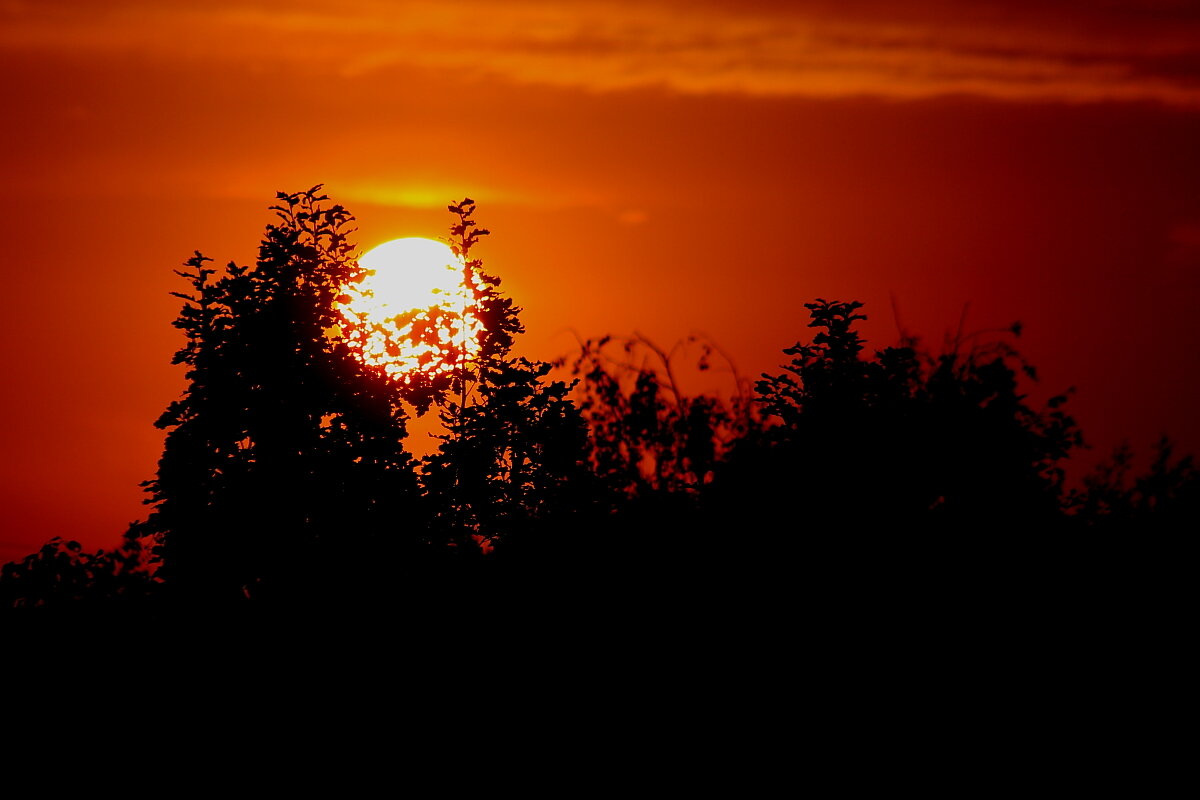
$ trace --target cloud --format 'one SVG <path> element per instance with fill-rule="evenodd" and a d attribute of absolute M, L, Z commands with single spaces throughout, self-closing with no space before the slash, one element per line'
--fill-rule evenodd
<path fill-rule="evenodd" d="M 638 3 L 590 0 L 569 3 L 468 1 L 464 2 L 358 0 L 333 7 L 326 3 L 188 3 L 168 5 L 129 0 L 95 10 L 93 3 L 9 4 L 0 8 L 2 50 L 57 50 L 93 53 L 135 51 L 162 58 L 229 59 L 329 70 L 353 80 L 397 68 L 423 68 L 518 82 L 605 91 L 652 87 L 683 94 L 723 93 L 762 96 L 925 98 L 962 94 L 1017 101 L 1146 101 L 1197 109 L 1200 101 L 1200 16 L 1181 3 L 1021 3 L 871 2 L 846 9 L 827 2 L 682 3 L 671 0 Z"/>

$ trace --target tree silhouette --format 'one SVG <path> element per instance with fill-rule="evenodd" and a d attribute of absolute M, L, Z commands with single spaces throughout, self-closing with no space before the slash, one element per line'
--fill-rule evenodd
<path fill-rule="evenodd" d="M 355 359 L 338 331 L 334 302 L 340 288 L 359 274 L 347 236 L 351 217 L 340 205 L 322 206 L 327 198 L 315 187 L 303 193 L 279 194 L 280 204 L 272 207 L 281 222 L 267 226 L 254 269 L 230 263 L 219 277 L 198 252 L 179 274 L 191 283 L 191 293 L 177 293 L 186 302 L 175 324 L 188 338 L 174 360 L 187 366 L 188 390 L 156 422 L 168 431 L 157 477 L 147 483 L 153 509 L 144 530 L 156 540 L 162 581 L 183 597 L 219 600 L 250 596 L 332 593 L 362 581 L 361 571 L 422 538 L 413 459 L 402 449 L 406 417 L 398 388 Z"/>
<path fill-rule="evenodd" d="M 568 395 L 571 387 L 561 381 L 547 380 L 552 365 L 511 355 L 516 336 L 524 332 L 517 306 L 499 291 L 500 279 L 484 271 L 481 259 L 472 257 L 472 250 L 489 231 L 476 227 L 474 202 L 469 198 L 448 207 L 458 220 L 451 227 L 451 247 L 463 264 L 463 285 L 467 288 L 470 306 L 465 312 L 479 323 L 478 352 L 471 354 L 461 347 L 443 385 L 435 388 L 433 397 L 445 429 L 438 450 L 423 460 L 423 481 L 435 510 L 433 530 L 459 558 L 477 556 L 492 548 L 501 554 L 527 550 L 531 542 L 549 536 L 570 537 L 569 524 L 588 502 L 589 480 L 585 459 L 586 425 Z"/>

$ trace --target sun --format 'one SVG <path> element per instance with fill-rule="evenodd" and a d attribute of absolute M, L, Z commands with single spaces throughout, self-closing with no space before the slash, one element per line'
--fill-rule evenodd
<path fill-rule="evenodd" d="M 358 265 L 367 271 L 361 281 L 344 286 L 339 297 L 339 311 L 345 323 L 342 327 L 359 359 L 386 372 L 391 377 L 410 383 L 417 375 L 430 376 L 451 371 L 478 353 L 480 327 L 464 279 L 464 265 L 447 244 L 429 239 L 411 236 L 386 242 L 363 254 Z"/>

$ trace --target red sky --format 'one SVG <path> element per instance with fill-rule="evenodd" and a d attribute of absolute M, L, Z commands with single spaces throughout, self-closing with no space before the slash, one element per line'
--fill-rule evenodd
<path fill-rule="evenodd" d="M 0 261 L 7 292 L 2 349 L 4 448 L 0 471 L 0 562 L 21 557 L 55 534 L 109 547 L 144 510 L 137 482 L 152 477 L 163 436 L 151 423 L 183 386 L 174 366 L 177 266 L 197 248 L 221 261 L 251 262 L 274 195 L 319 184 L 357 215 L 364 248 L 401 235 L 442 236 L 450 222 L 445 203 L 470 194 L 492 235 L 480 253 L 525 311 L 527 353 L 548 359 L 568 352 L 574 337 L 641 331 L 664 345 L 699 330 L 713 337 L 752 376 L 782 363 L 781 349 L 808 335 L 803 304 L 817 296 L 865 301 L 869 346 L 894 344 L 893 295 L 905 326 L 937 347 L 968 305 L 967 330 L 1025 324 L 1019 347 L 1039 370 L 1038 397 L 1075 385 L 1074 411 L 1099 454 L 1124 438 L 1143 451 L 1161 431 L 1199 452 L 1196 309 L 1200 308 L 1200 8 L 1193 2 L 953 2 L 938 0 L 835 2 L 322 2 L 0 1 L 0 76 L 6 241 Z"/>

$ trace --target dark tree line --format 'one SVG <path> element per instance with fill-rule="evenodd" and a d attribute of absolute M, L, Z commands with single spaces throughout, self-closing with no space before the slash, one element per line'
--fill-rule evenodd
<path fill-rule="evenodd" d="M 469 309 L 436 312 L 413 330 L 480 322 L 479 354 L 447 348 L 420 372 L 398 380 L 356 358 L 353 349 L 373 323 L 338 313 L 341 288 L 362 276 L 350 241 L 352 216 L 315 189 L 280 196 L 254 265 L 216 268 L 198 251 L 178 273 L 188 284 L 176 325 L 185 340 L 174 361 L 187 369 L 188 390 L 156 422 L 167 434 L 156 477 L 146 483 L 150 515 L 129 529 L 121 549 L 93 554 L 60 539 L 2 571 L 0 601 L 7 606 L 118 602 L 199 607 L 319 605 L 377 609 L 402 600 L 436 602 L 522 595 L 544 604 L 584 594 L 608 604 L 787 587 L 812 578 L 815 564 L 842 578 L 855 570 L 902 587 L 897 575 L 1021 568 L 1086 548 L 1100 537 L 1177 536 L 1196 521 L 1200 482 L 1191 458 L 1175 458 L 1165 441 L 1147 473 L 1134 477 L 1126 450 L 1075 490 L 1065 482 L 1065 464 L 1083 440 L 1060 395 L 1035 410 L 1021 391 L 1033 372 L 1003 340 L 928 354 L 912 339 L 867 356 L 856 326 L 861 303 L 819 300 L 805 305 L 815 335 L 787 350 L 781 373 L 763 375 L 753 387 L 738 377 L 731 398 L 683 393 L 676 378 L 677 357 L 643 338 L 585 341 L 576 357 L 555 365 L 512 356 L 520 313 L 472 251 L 482 236 L 470 199 L 452 205 L 451 245 L 462 262 Z M 404 447 L 411 414 L 437 413 L 445 427 L 436 452 L 417 460 Z M 727 361 L 713 344 L 698 341 L 700 370 Z"/>

